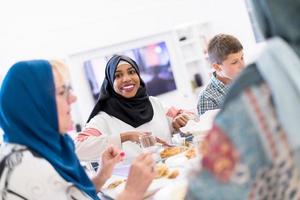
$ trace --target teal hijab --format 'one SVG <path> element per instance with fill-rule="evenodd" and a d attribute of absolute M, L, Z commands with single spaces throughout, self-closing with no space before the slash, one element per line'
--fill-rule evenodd
<path fill-rule="evenodd" d="M 51 66 L 48 61 L 42 60 L 35 60 L 33 61 L 26 61 L 17 63 L 11 67 L 3 81 L 0 92 L 0 124 L 4 132 L 4 141 L 10 143 L 15 143 L 27 146 L 31 150 L 47 160 L 66 181 L 70 182 L 94 199 L 98 199 L 94 186 L 81 166 L 77 157 L 74 151 L 74 143 L 68 134 L 60 134 L 58 126 L 58 115 L 56 107 L 54 79 L 52 73 Z"/>

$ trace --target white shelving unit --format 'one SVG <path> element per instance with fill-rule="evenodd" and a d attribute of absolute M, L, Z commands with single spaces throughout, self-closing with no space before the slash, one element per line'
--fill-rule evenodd
<path fill-rule="evenodd" d="M 192 90 L 195 91 L 197 87 L 195 80 L 195 75 L 200 74 L 203 84 L 206 84 L 209 80 L 211 70 L 208 63 L 205 58 L 205 51 L 207 43 L 210 38 L 212 34 L 212 28 L 211 23 L 207 22 L 208 23 L 195 23 L 185 24 L 175 28 L 173 32 L 174 34 L 175 43 L 178 44 L 177 46 L 182 66 L 187 70 L 191 84 Z"/>

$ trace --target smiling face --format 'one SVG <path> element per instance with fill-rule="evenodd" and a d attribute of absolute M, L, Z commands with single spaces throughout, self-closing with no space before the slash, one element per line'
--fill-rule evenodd
<path fill-rule="evenodd" d="M 140 86 L 140 79 L 135 69 L 129 63 L 125 62 L 121 62 L 118 66 L 115 72 L 113 86 L 115 92 L 120 95 L 126 98 L 131 98 L 135 96 Z"/>
<path fill-rule="evenodd" d="M 59 131 L 61 133 L 65 133 L 72 127 L 71 110 L 71 104 L 75 102 L 76 100 L 76 96 L 74 96 L 70 90 L 70 86 L 66 84 L 66 82 L 63 77 L 62 72 L 57 68 L 62 66 L 57 66 L 53 67 L 53 63 L 51 63 L 54 77 L 55 88 L 56 100 L 57 111 L 58 115 Z"/>

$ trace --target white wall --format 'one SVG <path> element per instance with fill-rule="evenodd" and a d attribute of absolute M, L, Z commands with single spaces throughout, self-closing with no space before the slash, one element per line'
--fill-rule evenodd
<path fill-rule="evenodd" d="M 255 52 L 256 45 L 255 40 L 250 21 L 247 11 L 245 1 L 241 0 L 229 0 L 225 1 L 219 0 L 213 0 L 212 4 L 214 5 L 213 8 L 214 11 L 211 14 L 214 19 L 214 28 L 217 33 L 222 32 L 234 35 L 240 40 L 244 47 L 245 58 L 247 61 L 247 57 L 252 56 L 253 52 Z"/>
<path fill-rule="evenodd" d="M 254 39 L 244 1 L 240 0 L 128 0 L 82 0 L 78 1 L 64 0 L 53 0 L 49 1 L 31 0 L 22 1 L 14 0 L 0 2 L 0 74 L 2 74 L 15 62 L 19 60 L 39 58 L 52 58 L 57 57 L 66 59 L 70 61 L 69 56 L 89 50 L 99 49 L 113 45 L 148 37 L 160 33 L 165 33 L 171 30 L 176 26 L 193 21 L 200 22 L 213 21 L 215 32 L 224 32 L 233 34 L 241 40 L 244 46 L 246 56 L 253 49 L 254 43 Z M 85 84 L 82 79 L 73 80 L 80 104 L 76 108 L 83 116 L 77 118 L 84 121 L 90 111 L 91 102 L 86 91 L 81 91 L 80 86 Z M 81 69 L 72 62 L 69 62 L 72 73 L 78 73 Z M 173 97 L 166 94 L 164 99 L 169 100 Z"/>
<path fill-rule="evenodd" d="M 178 24 L 195 19 L 203 18 L 207 16 L 207 4 L 203 1 L 189 0 L 184 1 L 180 0 L 80 0 L 76 1 L 66 0 L 55 0 L 47 1 L 29 0 L 25 1 L 13 0 L 0 3 L 0 22 L 1 26 L 0 33 L 0 64 L 8 66 L 20 59 L 29 59 L 39 57 L 49 57 L 64 56 L 76 52 L 105 46 L 142 37 L 169 29 Z M 197 16 L 196 12 L 203 13 Z M 201 3 L 206 4 L 204 7 Z"/>
<path fill-rule="evenodd" d="M 96 48 L 127 41 L 169 30 L 175 26 L 190 21 L 204 21 L 208 20 L 216 22 L 216 30 L 228 32 L 235 34 L 242 40 L 244 44 L 254 42 L 248 18 L 243 0 L 229 0 L 225 1 L 219 0 L 108 0 L 79 0 L 75 1 L 67 0 L 53 0 L 49 1 L 29 0 L 24 1 L 18 0 L 12 0 L 8 1 L 0 1 L 0 72 L 5 70 L 17 60 L 37 58 L 62 57 L 73 53 Z M 245 46 L 250 48 L 250 44 Z"/>
<path fill-rule="evenodd" d="M 82 98 L 78 98 L 78 106 L 81 113 L 83 119 L 87 119 L 94 105 L 94 101 L 90 92 L 90 88 L 87 80 L 84 74 L 83 63 L 88 60 L 96 58 L 101 58 L 119 52 L 145 46 L 146 45 L 157 43 L 163 41 L 165 41 L 170 55 L 171 65 L 175 81 L 177 88 L 177 90 L 161 95 L 158 97 L 167 104 L 187 109 L 191 109 L 195 107 L 195 103 L 196 99 L 191 90 L 189 78 L 183 65 L 180 64 L 178 53 L 176 51 L 176 45 L 173 39 L 171 29 L 169 31 L 148 36 L 144 38 L 140 38 L 137 40 L 116 44 L 118 45 L 112 45 L 97 49 L 83 52 L 84 53 L 74 54 L 69 57 L 69 63 L 72 67 L 71 74 L 72 79 L 74 84 L 73 85 L 74 91 L 79 93 Z M 104 62 L 103 66 L 96 66 L 102 68 L 102 72 L 104 72 L 105 64 Z"/>

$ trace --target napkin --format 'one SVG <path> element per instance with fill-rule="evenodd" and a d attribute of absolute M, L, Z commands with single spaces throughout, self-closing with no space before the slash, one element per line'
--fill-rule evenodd
<path fill-rule="evenodd" d="M 219 109 L 215 109 L 217 110 L 211 110 L 207 111 L 202 115 L 199 118 L 199 120 L 189 120 L 186 125 L 186 126 L 180 128 L 180 131 L 186 134 L 200 135 L 203 134 L 207 133 L 212 127 L 213 123 L 213 121 L 215 117 L 219 111 Z"/>

